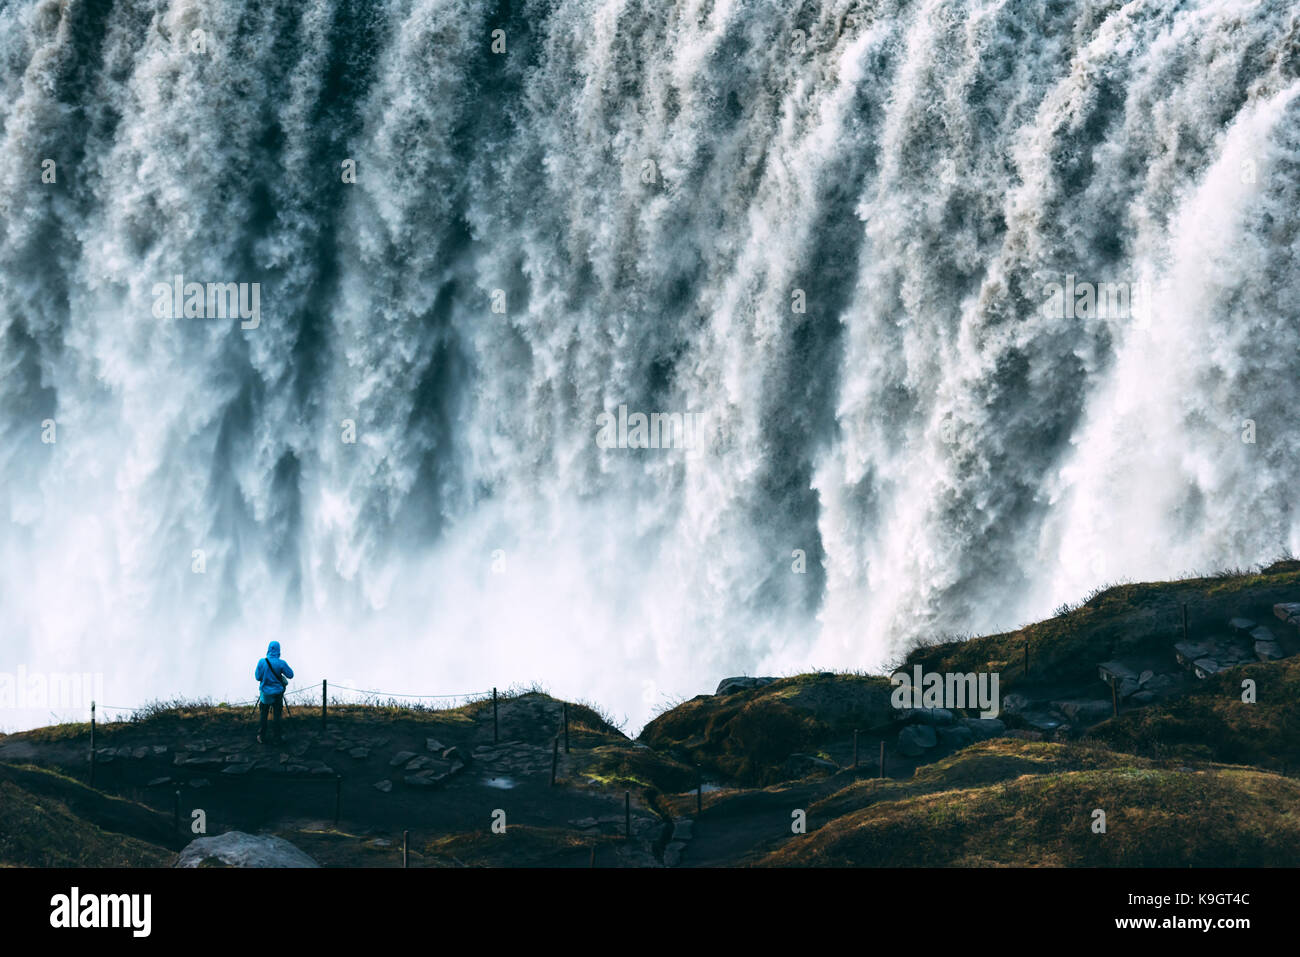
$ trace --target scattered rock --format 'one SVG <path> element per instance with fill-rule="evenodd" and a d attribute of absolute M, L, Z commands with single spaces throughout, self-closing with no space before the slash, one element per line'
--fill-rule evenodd
<path fill-rule="evenodd" d="M 391 792 L 393 785 L 391 780 L 384 779 L 372 785 L 378 791 L 385 793 Z"/>
<path fill-rule="evenodd" d="M 1147 705 L 1157 700 L 1157 695 L 1153 692 L 1145 689 L 1133 695 L 1131 699 L 1132 702 L 1141 705 Z"/>
<path fill-rule="evenodd" d="M 403 777 L 405 782 L 409 786 L 424 788 L 431 788 L 439 785 L 449 776 L 444 772 L 436 772 L 432 770 L 426 770 Z"/>
<path fill-rule="evenodd" d="M 432 753 L 440 753 L 446 750 L 446 746 L 437 739 L 429 736 L 426 740 L 426 750 Z"/>
<path fill-rule="evenodd" d="M 175 866 L 185 868 L 216 865 L 234 867 L 296 867 L 313 868 L 318 866 L 314 860 L 290 843 L 272 835 L 252 835 L 238 831 L 230 831 L 217 836 L 198 838 L 181 851 Z"/>
<path fill-rule="evenodd" d="M 425 756 L 416 756 L 405 764 L 404 769 L 409 772 L 414 772 L 430 768 L 433 764 L 433 760 Z"/>
<path fill-rule="evenodd" d="M 221 773 L 227 775 L 243 775 L 248 773 L 252 770 L 254 766 L 251 762 L 244 761 L 242 762 L 229 764 L 223 769 Z"/>
<path fill-rule="evenodd" d="M 146 787 L 152 787 L 164 785 L 170 783 L 172 779 L 168 776 L 163 776 L 161 777 L 153 778 L 147 782 Z"/>
<path fill-rule="evenodd" d="M 1228 622 L 1230 629 L 1243 635 L 1249 634 L 1256 626 L 1256 622 L 1242 617 L 1234 617 Z"/>
<path fill-rule="evenodd" d="M 676 866 L 680 863 L 682 854 L 686 847 L 685 843 L 675 841 L 670 843 L 665 847 L 664 854 L 664 865 L 670 867 Z"/>
<path fill-rule="evenodd" d="M 369 748 L 365 747 L 357 747 L 350 750 L 349 753 L 350 757 L 360 760 L 368 758 L 370 753 Z"/>
<path fill-rule="evenodd" d="M 416 756 L 415 752 L 407 751 L 399 751 L 390 761 L 390 767 L 397 767 L 405 764 Z"/>
<path fill-rule="evenodd" d="M 673 842 L 683 842 L 691 840 L 693 835 L 693 821 L 690 819 L 679 819 L 674 822 L 672 837 Z"/>
<path fill-rule="evenodd" d="M 1274 613 L 1277 618 L 1291 625 L 1300 625 L 1300 602 L 1295 602 L 1291 603 L 1280 603 L 1274 605 Z"/>
<path fill-rule="evenodd" d="M 470 763 L 472 759 L 470 755 L 458 747 L 453 746 L 444 750 L 442 754 L 442 760 L 454 763 L 459 761 L 462 765 Z"/>
<path fill-rule="evenodd" d="M 916 722 L 933 726 L 945 725 L 950 724 L 955 720 L 952 711 L 942 708 L 912 708 L 904 710 L 904 721 Z"/>

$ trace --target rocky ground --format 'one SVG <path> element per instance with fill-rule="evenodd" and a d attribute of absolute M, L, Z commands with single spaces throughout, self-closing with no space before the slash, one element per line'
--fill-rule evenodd
<path fill-rule="evenodd" d="M 783 678 L 738 676 L 659 715 L 632 741 L 590 707 L 527 692 L 486 700 L 442 712 L 353 705 L 294 710 L 281 748 L 257 745 L 251 709 L 209 706 L 158 709 L 97 729 L 92 784 L 88 725 L 60 725 L 0 738 L 0 863 L 21 865 L 354 866 L 633 866 L 1017 864 L 1292 865 L 1300 829 L 1300 563 L 1285 562 L 1257 574 L 1113 588 L 1056 617 L 1008 634 L 919 648 L 899 668 L 942 672 L 997 672 L 1002 710 L 996 719 L 944 706 L 898 710 L 887 677 L 823 672 Z M 1098 808 L 1108 817 L 1104 834 L 1093 827 Z"/>

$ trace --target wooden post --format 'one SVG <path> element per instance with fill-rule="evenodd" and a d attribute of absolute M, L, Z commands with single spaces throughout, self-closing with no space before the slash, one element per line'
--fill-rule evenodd
<path fill-rule="evenodd" d="M 594 845 L 592 845 L 590 853 L 590 860 L 589 867 L 594 869 L 595 865 L 596 849 Z"/>
<path fill-rule="evenodd" d="M 853 768 L 856 769 L 859 764 L 859 732 L 856 728 L 853 733 Z"/>
<path fill-rule="evenodd" d="M 493 706 L 493 739 L 494 745 L 498 744 L 499 740 L 498 707 L 498 701 L 497 690 L 494 686 L 492 694 Z"/>
<path fill-rule="evenodd" d="M 556 780 L 558 761 L 559 738 L 557 735 L 553 740 L 553 747 L 551 771 L 550 786 L 554 787 Z"/>
<path fill-rule="evenodd" d="M 336 790 L 335 813 L 334 818 L 335 824 L 339 824 L 341 813 L 341 789 L 342 775 L 337 773 L 335 776 Z"/>
<path fill-rule="evenodd" d="M 408 844 L 409 832 L 405 829 L 403 832 L 402 859 L 402 866 L 404 869 L 408 868 Z"/>
<path fill-rule="evenodd" d="M 92 699 L 91 706 L 90 735 L 90 767 L 89 772 L 90 780 L 90 784 L 93 788 L 95 784 L 96 761 L 95 746 L 96 722 L 96 705 Z"/>
<path fill-rule="evenodd" d="M 1187 606 L 1186 602 L 1181 604 L 1182 631 L 1184 643 L 1188 640 Z"/>
<path fill-rule="evenodd" d="M 630 791 L 625 791 L 625 838 L 630 840 L 631 834 L 631 830 L 630 821 L 631 817 L 630 812 Z"/>
<path fill-rule="evenodd" d="M 566 754 L 570 754 L 569 725 L 568 706 L 566 701 L 563 705 L 563 722 L 564 744 L 564 750 Z"/>
<path fill-rule="evenodd" d="M 322 684 L 321 720 L 322 731 L 326 728 L 327 716 L 327 692 L 328 684 L 327 680 L 323 679 Z"/>
<path fill-rule="evenodd" d="M 1118 717 L 1118 698 L 1117 685 L 1115 680 L 1113 677 L 1110 682 L 1112 692 L 1113 716 Z"/>
<path fill-rule="evenodd" d="M 879 778 L 883 779 L 885 775 L 885 743 L 883 738 L 880 744 L 879 773 Z"/>

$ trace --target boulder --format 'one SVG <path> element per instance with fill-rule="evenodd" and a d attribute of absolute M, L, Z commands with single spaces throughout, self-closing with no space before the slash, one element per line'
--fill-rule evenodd
<path fill-rule="evenodd" d="M 1280 644 L 1276 641 L 1256 641 L 1254 647 L 1256 655 L 1260 661 L 1269 661 L 1281 659 L 1283 655 Z"/>
<path fill-rule="evenodd" d="M 1214 643 L 1207 641 L 1187 641 L 1176 643 L 1174 647 L 1177 660 L 1180 664 L 1190 667 L 1198 659 L 1211 654 L 1214 650 Z"/>
<path fill-rule="evenodd" d="M 1290 603 L 1280 603 L 1274 605 L 1274 613 L 1277 618 L 1291 625 L 1300 625 L 1300 602 L 1294 602 Z"/>
<path fill-rule="evenodd" d="M 1130 679 L 1136 684 L 1139 676 L 1126 665 L 1116 660 L 1112 660 L 1099 664 L 1098 671 L 1100 679 L 1108 684 Z"/>
<path fill-rule="evenodd" d="M 903 721 L 912 722 L 935 726 L 953 724 L 954 718 L 952 711 L 942 708 L 911 708 L 902 710 Z"/>
<path fill-rule="evenodd" d="M 674 841 L 665 846 L 663 862 L 665 866 L 672 867 L 677 866 L 680 862 L 682 854 L 686 846 L 683 842 Z"/>
<path fill-rule="evenodd" d="M 722 679 L 714 693 L 718 695 L 731 694 L 737 691 L 746 690 L 762 687 L 777 680 L 775 677 L 736 676 Z"/>
<path fill-rule="evenodd" d="M 1111 701 L 1099 699 L 1092 700 L 1073 700 L 1056 702 L 1055 706 L 1060 713 L 1074 723 L 1091 724 L 1107 719 L 1112 716 L 1113 706 Z"/>
<path fill-rule="evenodd" d="M 432 737 L 426 737 L 426 750 L 432 753 L 440 753 L 446 750 L 446 746 L 437 739 Z"/>
<path fill-rule="evenodd" d="M 1217 673 L 1222 670 L 1221 665 L 1216 660 L 1206 657 L 1202 657 L 1193 662 L 1194 669 L 1198 678 L 1207 678 Z"/>
<path fill-rule="evenodd" d="M 672 836 L 672 840 L 678 842 L 691 841 L 693 834 L 693 821 L 690 819 L 678 819 L 674 821 Z"/>
<path fill-rule="evenodd" d="M 397 767 L 405 764 L 417 756 L 415 752 L 407 751 L 398 751 L 390 761 L 390 767 Z"/>
<path fill-rule="evenodd" d="M 378 791 L 385 793 L 391 792 L 393 785 L 391 780 L 384 779 L 372 785 Z"/>
<path fill-rule="evenodd" d="M 906 756 L 913 757 L 920 755 L 926 750 L 935 747 L 938 741 L 936 732 L 933 727 L 921 724 L 910 724 L 900 729 L 897 746 L 900 753 Z"/>
<path fill-rule="evenodd" d="M 1018 693 L 1013 693 L 1002 696 L 1001 710 L 1007 713 L 1013 714 L 1026 709 L 1030 707 L 1031 703 L 1030 699 L 1025 695 Z"/>
<path fill-rule="evenodd" d="M 1249 634 L 1256 626 L 1255 621 L 1241 617 L 1234 617 L 1228 622 L 1229 626 L 1233 631 L 1243 635 Z"/>
<path fill-rule="evenodd" d="M 969 729 L 977 740 L 983 740 L 1004 735 L 1007 731 L 1004 722 L 997 718 L 967 718 L 962 721 L 963 726 Z"/>
<path fill-rule="evenodd" d="M 248 867 L 291 867 L 314 868 L 319 866 L 314 860 L 289 842 L 271 835 L 252 835 L 238 831 L 230 831 L 217 836 L 197 838 L 182 850 L 174 866 L 185 868 L 195 868 L 205 866 Z"/>
<path fill-rule="evenodd" d="M 942 747 L 959 750 L 975 742 L 975 734 L 971 729 L 963 724 L 951 726 L 939 727 L 937 733 L 939 743 Z"/>
<path fill-rule="evenodd" d="M 454 746 L 445 749 L 442 753 L 442 757 L 443 761 L 448 762 L 454 765 L 458 763 L 465 765 L 470 763 L 472 759 L 471 755 L 458 747 Z"/>

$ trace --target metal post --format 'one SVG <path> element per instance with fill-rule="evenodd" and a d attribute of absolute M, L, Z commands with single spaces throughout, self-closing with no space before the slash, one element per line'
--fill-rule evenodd
<path fill-rule="evenodd" d="M 176 833 L 180 833 L 180 802 L 181 792 L 178 788 L 174 793 L 173 820 L 173 826 Z"/>
<path fill-rule="evenodd" d="M 403 832 L 402 859 L 402 866 L 404 869 L 408 868 L 408 844 L 409 832 L 405 829 Z"/>
<path fill-rule="evenodd" d="M 326 729 L 327 715 L 327 695 L 328 683 L 326 679 L 322 680 L 321 721 L 322 730 Z"/>
<path fill-rule="evenodd" d="M 1113 677 L 1110 683 L 1112 692 L 1113 716 L 1118 717 L 1118 700 L 1117 685 Z"/>
<path fill-rule="evenodd" d="M 91 706 L 90 735 L 90 785 L 93 787 L 95 783 L 96 761 L 95 746 L 96 722 L 96 705 L 92 699 Z"/>
<path fill-rule="evenodd" d="M 568 705 L 566 701 L 563 705 L 563 721 L 564 743 L 564 750 L 566 754 L 570 754 L 569 727 Z"/>
<path fill-rule="evenodd" d="M 697 764 L 697 814 L 702 813 L 702 786 L 703 782 L 702 777 L 702 773 L 700 768 Z"/>
<path fill-rule="evenodd" d="M 492 694 L 493 706 L 493 739 L 494 745 L 498 744 L 499 740 L 498 705 L 498 699 L 497 690 L 494 686 Z"/>
<path fill-rule="evenodd" d="M 1184 643 L 1188 640 L 1187 606 L 1187 605 L 1184 601 L 1181 605 L 1182 630 Z"/>
<path fill-rule="evenodd" d="M 335 824 L 339 824 L 341 812 L 341 789 L 342 775 L 336 773 L 335 777 L 336 787 L 335 815 L 334 818 Z"/>
<path fill-rule="evenodd" d="M 883 739 L 880 744 L 879 773 L 879 778 L 883 779 L 885 775 L 885 743 Z"/>
<path fill-rule="evenodd" d="M 553 740 L 553 747 L 551 771 L 550 786 L 554 787 L 556 780 L 558 760 L 559 737 L 557 735 Z"/>

